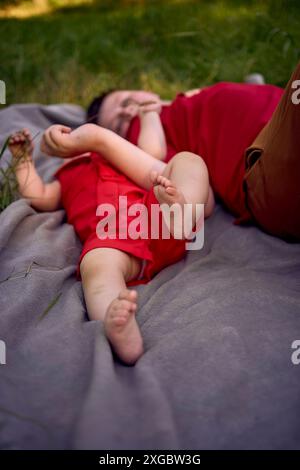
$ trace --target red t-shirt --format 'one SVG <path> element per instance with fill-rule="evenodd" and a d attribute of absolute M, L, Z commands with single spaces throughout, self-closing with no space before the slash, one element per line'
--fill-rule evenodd
<path fill-rule="evenodd" d="M 260 131 L 270 119 L 283 92 L 281 88 L 271 85 L 240 84 L 223 82 L 204 88 L 199 93 L 187 98 L 183 93 L 179 93 L 171 104 L 163 107 L 160 115 L 167 142 L 167 163 L 176 153 L 184 150 L 198 154 L 205 160 L 210 176 L 210 183 L 215 193 L 235 216 L 245 218 L 249 215 L 244 203 L 243 180 L 245 172 L 245 161 L 244 152 L 252 143 Z M 130 142 L 137 144 L 140 127 L 139 118 L 133 118 L 126 137 Z"/>

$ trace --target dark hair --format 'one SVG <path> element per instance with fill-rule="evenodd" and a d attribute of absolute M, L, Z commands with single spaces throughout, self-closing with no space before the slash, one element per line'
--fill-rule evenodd
<path fill-rule="evenodd" d="M 103 102 L 106 97 L 115 90 L 114 89 L 110 89 L 100 94 L 99 96 L 95 97 L 89 105 L 86 112 L 86 122 L 95 123 L 93 124 L 98 124 L 98 122 L 99 112 Z"/>

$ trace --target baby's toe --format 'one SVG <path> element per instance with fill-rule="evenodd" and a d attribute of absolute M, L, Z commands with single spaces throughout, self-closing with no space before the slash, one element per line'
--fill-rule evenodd
<path fill-rule="evenodd" d="M 166 191 L 169 195 L 174 196 L 176 195 L 177 191 L 175 187 L 173 186 L 168 186 L 166 189 Z"/>
<path fill-rule="evenodd" d="M 161 180 L 160 184 L 166 188 L 166 187 L 171 185 L 171 181 L 167 178 L 162 176 L 161 179 Z"/>
<path fill-rule="evenodd" d="M 137 299 L 137 292 L 134 290 L 125 289 L 121 291 L 118 297 L 121 300 L 127 300 L 131 302 L 135 302 Z"/>
<path fill-rule="evenodd" d="M 114 325 L 123 325 L 127 322 L 130 315 L 130 313 L 128 309 L 120 309 L 115 315 L 112 321 Z"/>
<path fill-rule="evenodd" d="M 128 321 L 127 320 L 124 316 L 118 315 L 120 316 L 117 316 L 113 319 L 112 324 L 115 326 L 121 326 L 126 325 L 124 324 Z"/>
<path fill-rule="evenodd" d="M 168 187 L 173 187 L 173 185 L 171 181 L 167 178 L 165 178 L 165 186 Z"/>
<path fill-rule="evenodd" d="M 136 309 L 136 304 L 134 302 L 123 299 L 121 300 L 120 301 L 120 307 L 121 309 L 125 309 L 129 311 L 132 311 Z"/>

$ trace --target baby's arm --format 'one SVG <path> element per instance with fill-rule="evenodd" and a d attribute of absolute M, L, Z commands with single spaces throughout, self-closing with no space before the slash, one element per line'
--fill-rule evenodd
<path fill-rule="evenodd" d="M 152 103 L 145 106 L 139 105 L 139 113 L 141 125 L 140 133 L 138 139 L 138 147 L 159 160 L 164 160 L 166 156 L 167 150 L 166 140 L 164 130 L 160 118 L 161 104 L 170 104 L 170 102 L 154 101 Z M 184 96 L 190 97 L 198 93 L 202 90 L 198 88 L 186 91 Z"/>
<path fill-rule="evenodd" d="M 15 171 L 16 177 L 18 182 L 19 192 L 21 196 L 29 200 L 31 206 L 40 211 L 55 211 L 61 207 L 61 189 L 59 181 L 57 180 L 47 184 L 43 182 L 41 178 L 36 171 L 32 157 L 33 146 L 31 136 L 28 130 L 24 129 L 23 131 L 13 134 L 10 139 L 9 144 L 9 148 L 13 157 L 13 161 L 16 166 Z"/>
<path fill-rule="evenodd" d="M 156 103 L 147 107 L 140 107 L 140 111 L 139 111 L 141 127 L 140 132 L 137 143 L 139 148 L 140 148 L 154 157 L 160 160 L 164 160 L 166 156 L 167 149 L 165 135 L 163 127 L 161 121 L 159 113 L 161 107 L 159 103 Z"/>
<path fill-rule="evenodd" d="M 59 125 L 54 125 L 47 129 L 44 134 L 41 143 L 41 148 L 44 153 L 65 158 L 75 156 L 81 153 L 88 152 L 94 152 L 98 153 L 102 156 L 112 165 L 144 189 L 150 189 L 152 185 L 149 175 L 151 170 L 162 172 L 166 164 L 131 143 L 112 131 L 94 124 L 85 124 L 72 131 L 67 132 L 63 126 Z"/>

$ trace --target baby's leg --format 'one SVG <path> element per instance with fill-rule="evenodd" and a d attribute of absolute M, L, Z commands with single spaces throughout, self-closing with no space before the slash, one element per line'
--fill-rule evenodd
<path fill-rule="evenodd" d="M 174 222 L 174 217 L 171 212 L 170 224 L 169 228 L 172 234 L 181 232 L 184 239 L 184 232 L 183 228 L 185 208 L 185 204 L 192 204 L 192 219 L 189 223 L 190 227 L 194 227 L 199 217 L 199 213 L 196 209 L 196 205 L 204 204 L 204 217 L 208 217 L 212 213 L 214 205 L 214 200 L 213 193 L 210 187 L 208 173 L 206 165 L 201 157 L 195 154 L 188 152 L 180 152 L 172 158 L 165 168 L 161 176 L 156 172 L 152 172 L 151 177 L 154 187 L 155 194 L 159 202 L 171 206 L 174 204 L 179 203 L 182 209 L 182 219 L 180 222 L 180 227 L 176 224 L 177 229 L 175 229 Z"/>
<path fill-rule="evenodd" d="M 100 320 L 104 322 L 104 329 L 114 351 L 126 364 L 134 364 L 143 352 L 143 343 L 140 331 L 135 316 L 137 305 L 137 292 L 126 289 L 126 282 L 135 279 L 139 273 L 141 264 L 138 259 L 122 251 L 111 248 L 96 248 L 86 253 L 81 262 L 80 269 L 85 300 L 89 317 L 92 320 Z"/>

